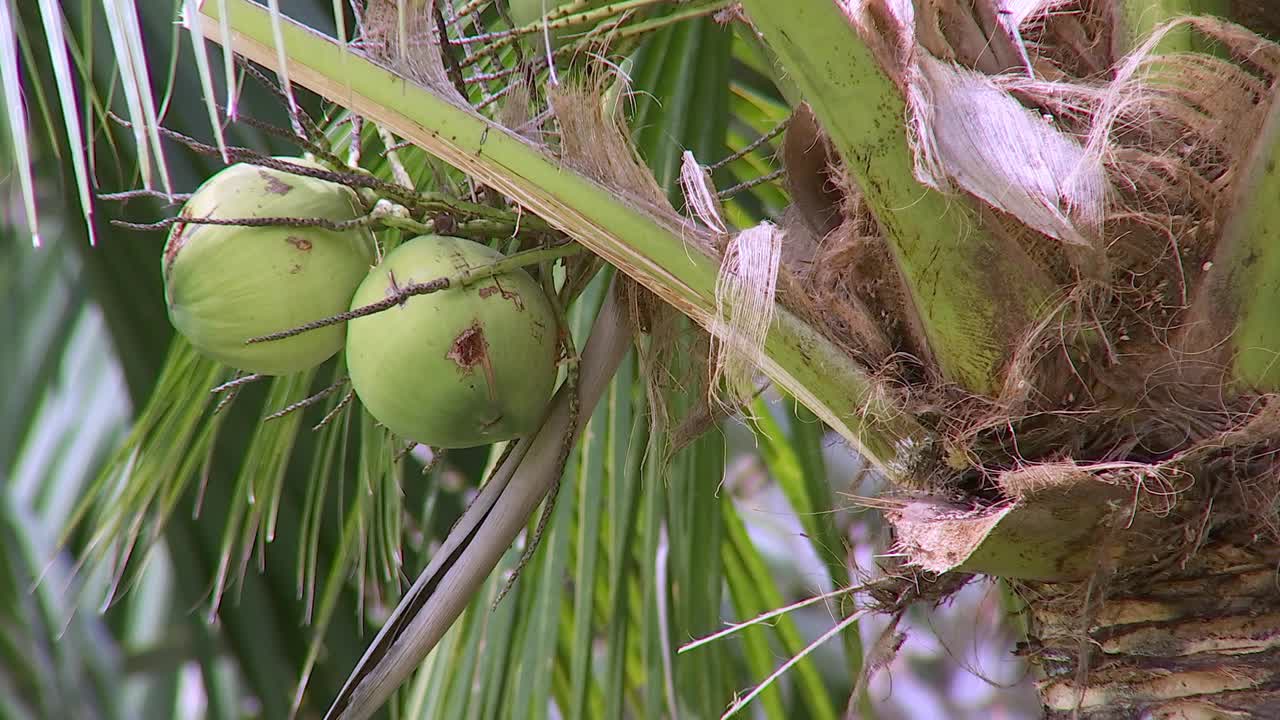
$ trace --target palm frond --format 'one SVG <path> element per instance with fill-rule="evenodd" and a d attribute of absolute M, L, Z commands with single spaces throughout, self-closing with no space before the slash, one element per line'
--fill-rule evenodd
<path fill-rule="evenodd" d="M 17 32 L 9 0 L 5 0 L 0 6 L 0 89 L 3 93 L 6 106 L 12 110 L 7 115 L 7 123 L 23 206 L 33 245 L 37 247 L 41 245 L 28 139 L 26 105 L 23 101 L 23 87 L 19 78 Z"/>
<path fill-rule="evenodd" d="M 0 228 L 4 270 L 0 284 L 0 298 L 17 312 L 7 314 L 0 327 L 14 342 L 0 357 L 0 370 L 12 385 L 0 407 L 0 477 L 0 534 L 4 551 L 0 560 L 0 612 L 5 630 L 0 635 L 0 702 L 13 717 L 83 716 L 97 719 L 140 715 L 145 700 L 166 694 L 169 677 L 128 673 L 136 652 L 152 641 L 129 615 L 99 616 L 93 597 L 102 590 L 103 574 L 76 575 L 74 555 L 58 545 L 58 533 L 100 463 L 120 437 L 127 421 L 128 403 L 119 369 L 112 358 L 101 315 L 82 287 L 79 259 L 62 243 L 35 251 L 23 249 L 24 229 L 11 225 Z M 111 632 L 109 622 L 137 635 L 133 646 Z M 67 219 L 45 216 L 45 227 L 58 229 Z M 145 595 L 165 601 L 163 592 Z"/>
<path fill-rule="evenodd" d="M 167 194 L 173 191 L 158 130 L 159 115 L 153 94 L 149 63 L 142 45 L 142 34 L 138 21 L 138 10 L 133 0 L 103 0 L 104 13 L 111 42 L 114 49 L 121 84 L 139 158 L 138 166 L 141 173 L 143 187 L 153 189 L 154 173 L 159 172 L 161 187 Z"/>
<path fill-rule="evenodd" d="M 62 114 L 68 138 L 85 138 L 79 115 L 73 110 L 78 107 L 77 97 L 67 50 L 68 44 L 64 31 L 63 16 L 55 0 L 41 0 L 40 9 L 60 104 L 64 110 Z M 90 184 L 85 147 L 79 143 L 73 143 L 67 150 L 71 156 L 79 199 L 91 244 L 94 244 L 95 237 L 90 196 Z"/>

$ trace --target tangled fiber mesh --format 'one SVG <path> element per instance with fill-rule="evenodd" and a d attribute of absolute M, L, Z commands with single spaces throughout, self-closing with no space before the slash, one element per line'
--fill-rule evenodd
<path fill-rule="evenodd" d="M 462 105 L 467 104 L 449 77 L 444 58 L 438 13 L 442 12 L 436 0 L 414 3 L 405 3 L 394 0 L 366 0 L 358 19 L 359 34 L 353 43 L 369 56 L 407 78 L 435 91 L 455 104 Z"/>
<path fill-rule="evenodd" d="M 946 22 L 959 11 L 950 4 L 869 0 L 846 4 L 851 17 L 907 99 L 919 180 L 950 193 L 977 198 L 983 230 L 1022 249 L 1058 290 L 1009 352 L 995 393 L 977 396 L 944 381 L 929 352 L 910 293 L 872 210 L 819 131 L 804 130 L 805 155 L 783 148 L 794 202 L 810 212 L 782 218 L 785 236 L 778 286 L 779 299 L 865 366 L 898 403 L 940 433 L 947 447 L 920 473 L 933 510 L 952 503 L 957 517 L 975 517 L 1049 496 L 1099 506 L 1098 525 L 1117 529 L 1098 546 L 1107 558 L 1085 557 L 1080 568 L 1095 575 L 1067 593 L 1078 611 L 1081 592 L 1097 602 L 1182 567 L 1215 540 L 1280 549 L 1280 400 L 1232 385 L 1230 327 L 1195 321 L 1209 312 L 1206 277 L 1224 241 L 1224 226 L 1280 82 L 1280 45 L 1244 27 L 1211 17 L 1185 18 L 1166 25 L 1139 47 L 1121 55 L 1113 46 L 1108 3 L 1098 0 L 1049 0 L 1001 25 L 1002 33 L 969 37 L 982 23 Z M 936 576 L 948 563 L 920 561 L 927 553 L 899 537 L 895 555 L 883 563 L 892 582 L 873 593 L 872 606 L 893 614 L 919 601 L 940 602 L 967 580 L 963 572 Z M 1213 52 L 1160 53 L 1156 48 L 1169 34 L 1191 32 Z M 957 111 L 976 103 L 999 110 L 961 128 L 976 113 Z M 889 513 L 912 512 L 910 495 L 886 501 Z M 831 222 L 813 223 L 814 204 L 839 210 Z M 1027 156 L 1045 172 L 1025 175 Z"/>
<path fill-rule="evenodd" d="M 1064 149 L 1046 167 L 1084 189 L 1023 183 L 1019 202 L 1005 193 L 996 209 L 983 215 L 989 232 L 1014 239 L 1059 286 L 1059 293 L 1012 353 L 998 394 L 978 398 L 936 381 L 921 332 L 912 325 L 911 298 L 877 224 L 853 182 L 842 171 L 835 174 L 841 190 L 841 222 L 818 239 L 811 263 L 785 259 L 780 288 L 785 303 L 822 327 L 828 336 L 879 374 L 918 386 L 923 378 L 934 385 L 914 402 L 946 411 L 926 409 L 961 446 L 972 446 L 995 428 L 1028 421 L 1032 430 L 1042 413 L 1057 413 L 1066 433 L 1077 438 L 1084 425 L 1099 424 L 1099 435 L 1123 435 L 1150 421 L 1116 419 L 1152 413 L 1184 415 L 1190 438 L 1202 424 L 1217 426 L 1222 402 L 1204 373 L 1188 374 L 1187 366 L 1223 364 L 1224 359 L 1188 358 L 1182 348 L 1185 321 L 1206 263 L 1211 263 L 1236 175 L 1268 110 L 1268 92 L 1280 75 L 1280 48 L 1246 29 L 1212 18 L 1190 18 L 1162 30 L 1163 34 L 1187 26 L 1218 44 L 1222 55 L 1191 54 L 1154 55 L 1158 35 L 1119 64 L 1112 78 L 1070 77 L 1074 64 L 1061 68 L 1055 81 L 1015 73 L 979 78 L 975 71 L 926 60 L 932 80 L 903 65 L 898 80 L 929 85 L 928 102 L 936 101 L 942 72 L 951 74 L 949 93 L 974 93 L 990 105 L 993 91 L 1043 120 L 1032 136 L 1023 131 L 1027 118 L 1005 112 L 1004 128 L 974 128 L 998 139 L 1043 147 L 1046 129 Z M 990 164 L 976 170 L 968 150 L 941 150 L 929 125 L 938 118 L 915 119 L 920 174 L 929 183 L 986 197 L 982 189 L 1020 179 Z M 1074 440 L 1088 460 L 1114 460 L 1124 448 Z M 1049 438 L 1023 445 L 1019 461 L 1032 461 L 1051 454 Z M 986 453 L 973 449 L 979 464 L 998 459 L 1008 447 Z M 1039 66 L 1054 59 L 1044 48 L 1027 48 Z M 1062 421 L 1062 413 L 1093 418 Z M 1055 20 L 1071 12 L 1060 3 Z M 1071 166 L 1052 165 L 1065 157 Z M 1184 445 L 1171 440 L 1166 450 Z"/>

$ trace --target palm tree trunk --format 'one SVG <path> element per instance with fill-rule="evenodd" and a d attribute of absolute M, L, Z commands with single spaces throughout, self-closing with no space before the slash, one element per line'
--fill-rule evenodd
<path fill-rule="evenodd" d="M 1117 573 L 1087 582 L 1025 583 L 1019 587 L 1029 606 L 1029 640 L 1021 650 L 1039 670 L 1039 689 L 1047 718 L 1076 718 L 1095 720 L 1146 718 L 1280 718 L 1280 578 L 1277 574 L 1277 547 L 1246 536 L 1213 538 L 1189 557 L 1170 556 L 1149 567 Z"/>

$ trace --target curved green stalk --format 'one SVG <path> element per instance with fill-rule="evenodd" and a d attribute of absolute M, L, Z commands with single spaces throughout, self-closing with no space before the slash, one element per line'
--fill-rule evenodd
<path fill-rule="evenodd" d="M 879 222 L 914 299 L 916 310 L 931 351 L 946 377 L 976 392 L 991 391 L 999 386 L 999 371 L 1017 338 L 1051 291 L 1048 283 L 1017 245 L 985 234 L 976 209 L 963 197 L 950 197 L 919 182 L 913 174 L 913 158 L 904 121 L 907 107 L 896 84 L 886 75 L 839 5 L 831 0 L 743 0 L 746 11 L 828 133 Z"/>
<path fill-rule="evenodd" d="M 1280 91 L 1273 90 L 1269 113 L 1250 154 L 1241 165 L 1241 177 L 1229 218 L 1202 287 L 1192 305 L 1188 352 L 1227 348 L 1233 379 L 1238 383 L 1266 392 L 1280 391 L 1280 205 L 1276 200 L 1280 195 Z M 1220 342 L 1230 334 L 1230 343 Z"/>

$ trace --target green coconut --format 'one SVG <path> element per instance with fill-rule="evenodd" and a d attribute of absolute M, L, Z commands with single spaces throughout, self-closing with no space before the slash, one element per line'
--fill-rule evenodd
<path fill-rule="evenodd" d="M 346 355 L 352 386 L 367 410 L 393 433 L 418 442 L 442 448 L 468 447 L 507 440 L 537 430 L 557 379 L 558 337 L 556 316 L 542 288 L 523 270 L 518 269 L 468 285 L 413 297 L 391 309 L 349 322 Z M 352 302 L 352 309 L 379 301 L 409 283 L 426 282 L 487 265 L 504 257 L 496 251 L 466 239 L 429 235 L 412 239 L 389 253 L 358 287 Z"/>
<path fill-rule="evenodd" d="M 346 329 L 341 325 L 330 326 L 278 341 L 246 346 L 247 340 L 341 313 L 348 308 L 352 295 L 374 261 L 376 245 L 365 227 L 340 232 L 321 228 L 255 227 L 176 223 L 171 232 L 162 257 L 166 299 L 173 326 L 202 353 L 225 364 L 249 372 L 274 375 L 287 374 L 314 367 L 335 354 L 343 345 Z M 181 216 L 218 219 L 284 217 L 347 221 L 364 214 L 358 198 L 351 189 L 335 183 L 239 163 L 222 170 L 199 187 L 181 210 Z M 314 162 L 284 157 L 294 163 L 318 167 Z"/>

